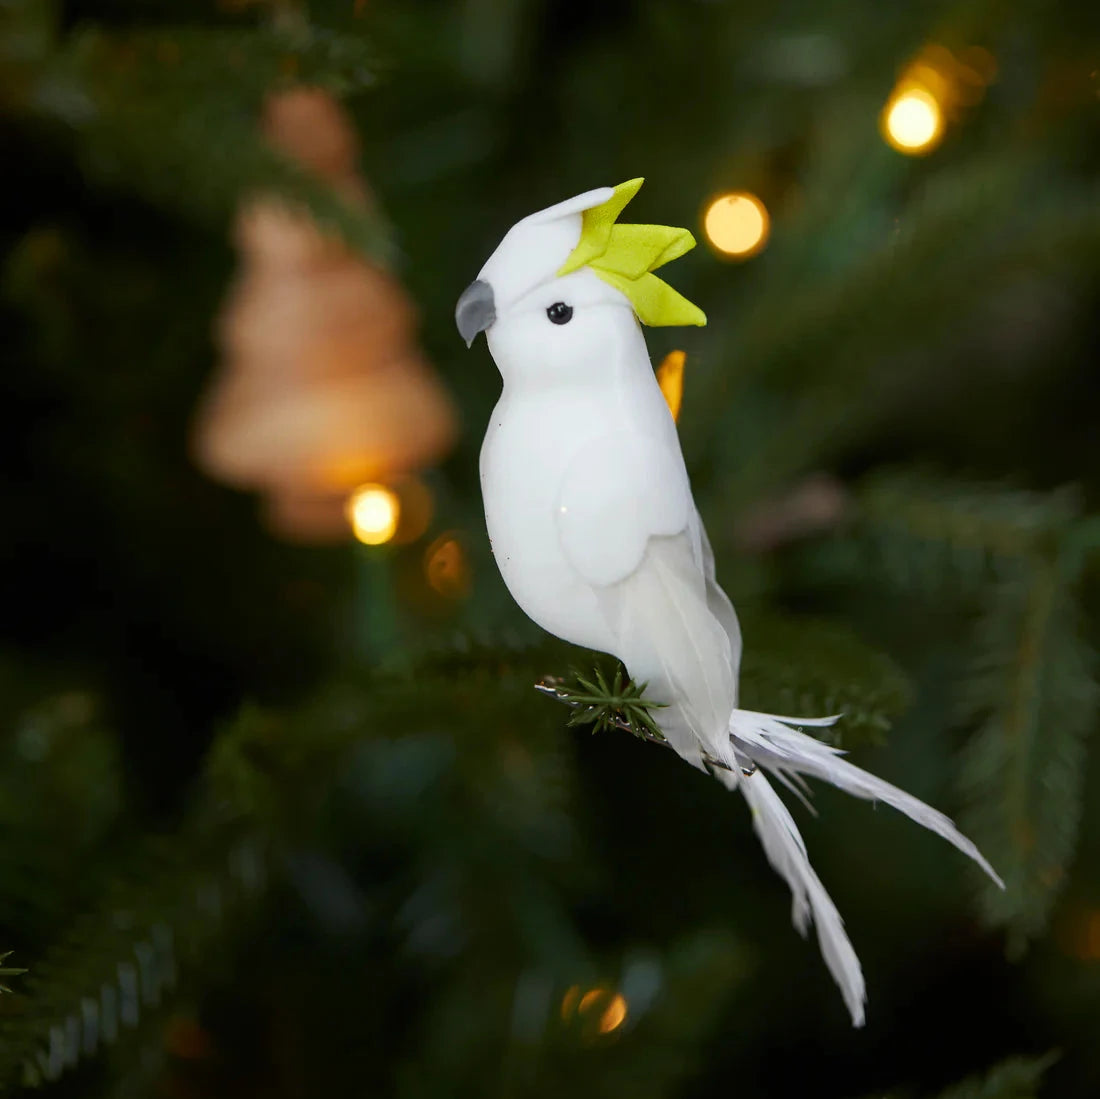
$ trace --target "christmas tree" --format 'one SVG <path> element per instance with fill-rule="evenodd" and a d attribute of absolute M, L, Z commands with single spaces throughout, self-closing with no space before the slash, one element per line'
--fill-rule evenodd
<path fill-rule="evenodd" d="M 1095 751 L 1098 519 L 1094 410 L 1100 256 L 1100 19 L 1087 5 L 794 3 L 369 0 L 0 0 L 0 137 L 10 192 L 3 220 L 3 637 L 0 643 L 0 1090 L 62 1096 L 708 1096 L 1089 1097 L 1100 1089 L 1094 1030 L 1100 999 L 1100 790 Z M 467 351 L 454 328 L 454 302 L 511 224 L 569 195 L 646 175 L 630 220 L 691 227 L 701 243 L 668 277 L 709 315 L 708 326 L 647 332 L 719 567 L 745 631 L 741 705 L 770 713 L 845 715 L 823 734 L 863 765 L 954 816 L 1006 880 L 1002 893 L 950 849 L 893 813 L 814 788 L 817 819 L 788 800 L 864 964 L 868 1025 L 854 1030 L 816 949 L 791 930 L 788 892 L 769 867 L 737 798 L 654 743 L 643 691 L 606 657 L 552 640 L 518 611 L 489 554 L 478 482 L 478 449 L 502 383 L 482 343 Z"/>

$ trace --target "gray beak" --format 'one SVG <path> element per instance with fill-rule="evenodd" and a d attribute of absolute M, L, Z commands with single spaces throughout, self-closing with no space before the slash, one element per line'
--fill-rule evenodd
<path fill-rule="evenodd" d="M 496 318 L 494 297 L 491 285 L 481 280 L 476 280 L 468 286 L 459 299 L 456 306 L 455 317 L 457 329 L 469 348 L 477 335 L 493 324 Z"/>

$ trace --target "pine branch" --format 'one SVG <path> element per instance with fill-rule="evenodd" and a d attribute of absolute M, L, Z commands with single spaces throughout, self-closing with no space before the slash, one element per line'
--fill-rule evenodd
<path fill-rule="evenodd" d="M 972 1075 L 940 1092 L 935 1099 L 1039 1099 L 1039 1089 L 1046 1072 L 1062 1056 L 1059 1052 L 1053 1051 L 1041 1057 L 1013 1057 L 996 1064 L 985 1072 Z M 899 1089 L 884 1099 L 901 1099 L 909 1093 Z"/>
<path fill-rule="evenodd" d="M 5 952 L 0 953 L 0 977 L 7 977 L 23 975 L 27 972 L 27 968 L 12 967 L 4 966 L 3 962 L 14 952 L 10 950 Z M 0 981 L 0 993 L 11 993 L 12 989 Z"/>
<path fill-rule="evenodd" d="M 987 921 L 1007 928 L 1014 953 L 1043 929 L 1074 852 L 1080 816 L 1086 745 L 1099 709 L 1094 654 L 1085 637 L 1075 590 L 1083 570 L 1093 564 L 1099 524 L 1081 516 L 1075 494 L 1068 490 L 1041 494 L 894 473 L 869 481 L 860 494 L 861 511 L 853 534 L 836 538 L 824 553 L 826 568 L 856 576 L 865 585 L 869 575 L 893 588 L 924 597 L 965 593 L 981 607 L 978 625 L 965 650 L 971 655 L 960 681 L 962 723 L 974 731 L 965 749 L 957 779 L 964 803 L 963 826 L 1006 880 L 1006 891 L 984 890 L 981 904 Z"/>
<path fill-rule="evenodd" d="M 266 875 L 262 848 L 253 837 L 224 835 L 199 839 L 186 831 L 172 842 L 171 855 L 159 843 L 135 858 L 127 874 L 110 885 L 98 905 L 77 921 L 52 949 L 35 963 L 13 1006 L 0 1023 L 0 1090 L 55 1081 L 81 1062 L 116 1046 L 122 1040 L 137 1042 L 162 1020 L 158 1008 L 175 989 L 179 970 L 192 968 L 217 937 L 224 936 L 227 916 L 257 893 Z"/>
<path fill-rule="evenodd" d="M 697 1070 L 700 1045 L 722 1018 L 722 1010 L 745 973 L 746 957 L 736 942 L 724 933 L 698 932 L 679 937 L 664 954 L 661 970 L 645 953 L 624 959 L 617 979 L 605 983 L 606 995 L 581 1008 L 584 1001 L 566 994 L 552 1001 L 557 1019 L 549 1019 L 540 1043 L 525 1050 L 530 1068 L 527 1087 L 517 1088 L 518 1093 L 550 1097 L 576 1090 L 578 1078 L 585 1081 L 585 1094 L 593 1099 L 615 1099 L 626 1094 L 639 1099 L 658 1099 L 671 1094 Z M 620 993 L 626 1013 L 618 1027 L 608 1027 L 618 1016 L 607 1016 L 612 994 Z M 575 990 L 583 994 L 585 984 Z M 661 972 L 663 980 L 653 980 Z"/>
<path fill-rule="evenodd" d="M 257 129 L 262 100 L 272 89 L 298 83 L 322 86 L 343 95 L 371 84 L 374 57 L 359 35 L 338 35 L 304 23 L 242 29 L 184 28 L 113 35 L 88 27 L 75 32 L 38 65 L 22 94 L 22 108 L 61 123 L 74 134 L 85 169 L 104 181 L 136 191 L 146 198 L 204 218 L 225 219 L 243 198 L 264 191 L 308 207 L 320 226 L 343 239 L 350 247 L 384 260 L 393 255 L 386 227 L 377 214 L 350 206 L 323 183 L 269 147 Z"/>
<path fill-rule="evenodd" d="M 978 728 L 964 751 L 957 780 L 967 808 L 961 823 L 1005 879 L 1005 891 L 983 890 L 981 907 L 990 923 L 1008 928 L 1010 948 L 1017 953 L 1045 927 L 1051 906 L 1062 886 L 1076 845 L 1082 803 L 1086 742 L 1095 725 L 1100 697 L 1095 678 L 1095 655 L 1083 635 L 1076 598 L 1061 569 L 1061 558 L 1046 556 L 1003 580 L 997 587 L 970 643 L 974 654 L 963 689 L 963 719 Z"/>
<path fill-rule="evenodd" d="M 771 613 L 748 612 L 741 617 L 745 642 L 740 675 L 741 705 L 763 712 L 814 715 L 841 713 L 845 719 L 834 728 L 819 731 L 847 749 L 881 743 L 894 720 L 910 704 L 911 684 L 894 660 L 868 646 L 842 625 L 826 621 Z M 454 678 L 483 675 L 487 668 L 546 681 L 552 690 L 561 685 L 560 678 L 545 675 L 545 668 L 578 663 L 578 650 L 534 632 L 507 631 L 452 634 L 416 654 L 407 667 L 391 669 L 409 675 L 442 675 Z M 602 699 L 606 704 L 614 695 L 609 690 Z"/>
<path fill-rule="evenodd" d="M 39 682 L 29 674 L 23 661 L 0 662 L 0 694 L 15 711 L 6 722 L 8 735 L 0 742 L 0 878 L 0 925 L 22 929 L 30 937 L 19 942 L 21 951 L 34 948 L 56 930 L 74 906 L 84 903 L 92 889 L 98 853 L 118 825 L 122 812 L 121 767 L 115 738 L 102 728 L 95 698 L 87 692 L 71 689 L 58 691 L 56 684 Z M 35 700 L 21 707 L 19 698 L 28 694 Z"/>
<path fill-rule="evenodd" d="M 741 706 L 762 712 L 809 716 L 841 714 L 843 719 L 835 726 L 815 733 L 849 750 L 869 744 L 881 744 L 894 721 L 909 705 L 912 692 L 908 679 L 893 660 L 870 647 L 842 625 L 833 622 L 771 613 L 766 616 L 746 613 L 743 617 L 744 652 L 741 665 Z"/>
<path fill-rule="evenodd" d="M 995 1066 L 985 1074 L 973 1076 L 941 1093 L 937 1099 L 1037 1099 L 1042 1079 L 1046 1072 L 1059 1058 L 1059 1053 L 1053 1052 L 1037 1058 L 1011 1058 Z"/>
<path fill-rule="evenodd" d="M 811 621 L 787 620 L 774 616 L 760 621 L 746 620 L 745 636 L 750 639 L 742 674 L 743 705 L 766 712 L 812 715 L 842 713 L 841 731 L 826 731 L 849 748 L 862 743 L 880 742 L 893 717 L 909 702 L 908 682 L 887 658 L 871 651 L 848 632 L 834 625 Z M 573 682 L 550 676 L 538 680 L 535 689 L 573 708 L 568 725 L 592 724 L 596 733 L 618 729 L 651 743 L 668 744 L 652 712 L 661 705 L 645 698 L 645 685 L 634 684 L 620 664 L 611 678 L 598 666 L 588 679 L 573 671 Z M 704 763 L 727 770 L 726 763 L 704 754 Z"/>
<path fill-rule="evenodd" d="M 903 584 L 925 586 L 949 579 L 973 586 L 994 574 L 1000 562 L 1028 557 L 1055 546 L 1078 518 L 1079 510 L 1075 492 L 1069 489 L 1044 494 L 1021 491 L 1001 486 L 939 480 L 923 474 L 892 474 L 871 478 L 859 495 L 860 524 L 878 550 L 878 559 L 885 571 Z"/>
<path fill-rule="evenodd" d="M 909 345 L 920 348 L 951 337 L 961 310 L 978 305 L 989 292 L 988 271 L 1050 268 L 1054 256 L 1061 270 L 1088 259 L 1100 241 L 1100 209 L 1095 191 L 1085 186 L 1054 193 L 1037 185 L 1039 170 L 1016 150 L 995 161 L 984 159 L 938 178 L 913 209 L 896 211 L 905 229 L 898 235 L 875 234 L 875 244 L 830 277 L 808 280 L 803 288 L 772 280 L 761 282 L 759 295 L 743 309 L 743 323 L 728 347 L 715 347 L 711 359 L 737 362 L 736 384 L 743 389 L 766 374 L 768 390 L 753 400 L 718 397 L 717 386 L 729 385 L 725 372 L 702 377 L 695 404 L 704 420 L 700 429 L 721 453 L 723 467 L 734 471 L 715 485 L 714 495 L 726 503 L 756 499 L 808 469 L 826 463 L 840 448 L 863 436 L 899 399 L 919 401 L 922 390 L 936 389 L 927 376 L 929 362 L 896 354 L 909 333 Z M 811 256 L 817 239 L 809 234 L 793 243 Z M 739 422 L 744 408 L 752 408 L 753 423 Z M 797 376 L 798 392 L 786 392 Z M 917 385 L 914 366 L 922 371 Z"/>
<path fill-rule="evenodd" d="M 604 732 L 614 729 L 625 731 L 646 742 L 671 747 L 650 713 L 651 709 L 661 708 L 663 704 L 644 698 L 646 684 L 638 685 L 625 677 L 625 671 L 620 664 L 615 673 L 613 686 L 609 686 L 600 668 L 596 667 L 591 680 L 586 680 L 574 671 L 575 686 L 559 678 L 547 676 L 535 683 L 534 689 L 574 709 L 567 722 L 569 726 L 594 724 L 593 732 Z M 709 767 L 730 771 L 729 764 L 704 751 L 700 758 Z M 748 776 L 755 772 L 755 766 L 742 772 Z"/>
<path fill-rule="evenodd" d="M 94 905 L 35 964 L 0 1027 L 0 1090 L 55 1081 L 77 1065 L 105 1053 L 133 1066 L 136 1049 L 156 1050 L 166 1005 L 179 1001 L 181 985 L 209 971 L 216 948 L 233 938 L 273 865 L 289 850 L 317 844 L 327 808 L 353 772 L 359 784 L 357 810 L 386 834 L 387 852 L 406 846 L 411 868 L 425 849 L 436 851 L 401 884 L 410 892 L 436 890 L 429 911 L 411 902 L 398 922 L 414 955 L 438 934 L 440 912 L 448 911 L 464 928 L 478 923 L 464 908 L 485 889 L 482 843 L 447 851 L 430 847 L 439 836 L 482 831 L 506 856 L 509 887 L 538 900 L 538 946 L 524 944 L 530 957 L 570 960 L 580 953 L 576 937 L 556 897 L 539 897 L 538 865 L 557 853 L 570 825 L 557 806 L 566 781 L 559 738 L 548 723 L 529 722 L 521 738 L 484 737 L 484 727 L 505 728 L 528 686 L 496 674 L 494 696 L 487 699 L 483 682 L 455 682 L 449 677 L 339 685 L 296 711 L 275 714 L 248 707 L 215 741 L 203 794 L 182 827 L 135 855 Z M 425 809 L 422 784 L 435 779 L 453 788 Z"/>
<path fill-rule="evenodd" d="M 1090 528 L 1090 521 L 1081 518 L 1077 493 L 1069 487 L 1049 493 L 1026 492 L 1002 485 L 950 480 L 925 472 L 892 470 L 869 477 L 856 491 L 855 517 L 849 528 L 823 543 L 815 552 L 816 566 L 828 575 L 858 577 L 861 585 L 871 577 L 902 593 L 924 596 L 979 593 L 989 581 L 1020 560 L 1049 550 L 1070 539 L 1078 543 Z"/>
<path fill-rule="evenodd" d="M 989 292 L 988 280 L 974 277 L 993 268 L 1036 267 L 1056 255 L 1066 264 L 1091 256 L 1100 234 L 1095 191 L 1087 186 L 1061 193 L 1042 187 L 1043 168 L 1030 153 L 1011 148 L 1000 156 L 973 159 L 932 179 L 908 209 L 895 209 L 899 232 L 868 236 L 867 248 L 831 279 L 810 278 L 800 287 L 762 285 L 759 301 L 739 339 L 739 380 L 766 368 L 771 377 L 795 372 L 801 381 L 820 379 L 834 387 L 845 381 L 850 396 L 860 383 L 873 381 L 884 366 L 878 353 L 892 354 L 898 345 L 898 329 L 920 330 L 926 342 L 934 323 L 951 323 L 961 307 L 971 305 Z M 816 245 L 815 224 L 791 246 L 813 250 Z M 965 237 L 966 249 L 957 245 Z"/>
<path fill-rule="evenodd" d="M 616 729 L 623 730 L 640 739 L 663 744 L 667 741 L 650 711 L 663 708 L 663 704 L 644 698 L 647 684 L 637 684 L 630 680 L 622 665 L 618 664 L 610 682 L 598 664 L 590 679 L 583 678 L 575 669 L 571 672 L 574 683 L 548 676 L 535 684 L 535 688 L 574 709 L 567 722 L 569 726 L 592 725 L 594 734 Z"/>

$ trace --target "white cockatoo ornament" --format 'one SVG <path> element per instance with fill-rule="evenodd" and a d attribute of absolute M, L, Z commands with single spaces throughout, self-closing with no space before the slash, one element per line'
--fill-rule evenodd
<path fill-rule="evenodd" d="M 1003 884 L 979 851 L 942 813 L 846 761 L 840 751 L 798 730 L 798 726 L 828 726 L 835 720 L 780 717 L 737 709 L 741 636 L 734 608 L 716 580 L 714 558 L 693 498 L 674 422 L 656 380 L 640 325 L 706 324 L 703 312 L 651 272 L 695 246 L 687 229 L 615 223 L 644 181 L 636 179 L 614 188 L 598 188 L 526 217 L 512 227 L 456 305 L 456 326 L 469 345 L 482 330 L 504 383 L 481 449 L 480 474 L 489 538 L 503 579 L 518 604 L 536 623 L 563 640 L 616 655 L 659 708 L 653 715 L 669 745 L 690 764 L 710 771 L 747 800 L 766 856 L 792 889 L 794 924 L 804 935 L 812 919 L 824 958 L 858 1027 L 864 1021 L 865 987 L 860 965 L 831 898 L 812 868 L 798 827 L 767 777 L 772 776 L 797 794 L 806 788 L 801 776 L 813 776 L 859 797 L 886 802 L 950 842 Z"/>

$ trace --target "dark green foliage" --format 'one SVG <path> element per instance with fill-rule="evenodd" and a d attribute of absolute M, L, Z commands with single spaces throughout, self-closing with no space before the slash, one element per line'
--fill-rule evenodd
<path fill-rule="evenodd" d="M 472 1094 L 490 1078 L 530 1095 L 556 1095 L 563 1081 L 612 1056 L 613 1080 L 633 1079 L 641 1094 L 659 1095 L 688 1069 L 703 1033 L 702 1020 L 717 1011 L 742 963 L 728 935 L 693 933 L 674 943 L 666 955 L 638 945 L 618 956 L 595 956 L 586 946 L 567 901 L 602 888 L 590 867 L 577 880 L 575 808 L 558 713 L 539 706 L 530 689 L 534 674 L 528 666 L 498 673 L 485 666 L 460 678 L 427 676 L 378 683 L 368 693 L 346 683 L 292 716 L 246 712 L 221 738 L 210 768 L 214 801 L 272 829 L 287 852 L 299 896 L 321 926 L 354 942 L 383 935 L 392 953 L 373 960 L 374 979 L 402 984 L 414 973 L 433 990 L 427 1012 L 390 1024 L 396 1043 L 388 1084 L 400 1095 Z M 632 1004 L 626 1022 L 605 1035 L 599 1029 L 610 991 L 593 1007 L 563 1014 L 561 1005 L 572 986 L 624 990 Z M 312 874 L 338 850 L 345 867 L 369 860 L 376 868 L 370 879 L 360 880 L 338 917 L 330 889 Z M 484 737 L 523 709 L 528 712 L 520 735 Z M 676 1023 L 676 1005 L 688 996 L 699 1007 L 689 1026 Z M 659 1041 L 663 1053 L 635 1069 L 639 1051 Z"/>
<path fill-rule="evenodd" d="M 1045 1074 L 1059 1058 L 1059 1053 L 1050 1053 L 1045 1056 L 1032 1058 L 1016 1057 L 1010 1058 L 994 1066 L 985 1072 L 971 1076 L 937 1094 L 936 1099 L 1039 1099 Z M 884 1099 L 902 1099 L 913 1094 L 907 1090 L 888 1094 Z"/>
<path fill-rule="evenodd" d="M 1044 1057 L 1027 1059 L 1023 1058 L 1014 1058 L 994 1067 L 982 1076 L 974 1076 L 942 1092 L 938 1099 L 1038 1099 L 1044 1074 L 1058 1059 L 1058 1054 L 1049 1054 Z"/>
<path fill-rule="evenodd" d="M 922 473 L 894 471 L 869 478 L 857 493 L 852 531 L 832 550 L 858 566 L 864 576 L 870 568 L 897 589 L 918 595 L 953 593 L 972 596 L 985 582 L 1019 566 L 1019 562 L 1054 550 L 1064 541 L 1075 542 L 1087 533 L 1091 524 L 1081 520 L 1079 494 L 1067 489 L 1044 494 L 1014 490 L 1005 486 L 962 482 Z"/>
<path fill-rule="evenodd" d="M 764 618 L 746 617 L 742 627 L 745 640 L 742 668 L 740 706 L 749 709 L 798 717 L 842 715 L 842 721 L 821 733 L 847 750 L 867 744 L 880 743 L 895 718 L 907 707 L 911 691 L 904 673 L 892 660 L 861 642 L 852 632 L 834 623 L 774 615 Z"/>
<path fill-rule="evenodd" d="M 0 159 L 22 193 L 2 211 L 0 400 L 12 424 L 0 436 L 4 658 L 0 662 L 0 946 L 0 1063 L 0 1090 L 108 1096 L 606 1096 L 842 1099 L 882 1083 L 942 1099 L 1090 1099 L 1100 1078 L 1096 1049 L 1067 1039 L 1100 1013 L 1095 944 L 1062 931 L 1096 922 L 1097 598 L 1096 300 L 1100 279 L 1095 19 L 1083 5 L 720 4 L 693 0 L 548 4 L 525 0 L 421 1 L 0 0 Z M 809 846 L 865 963 L 869 1029 L 853 1036 L 817 956 L 789 927 L 789 899 L 760 853 L 741 805 L 674 757 L 618 735 L 657 736 L 644 690 L 590 654 L 546 639 L 515 610 L 489 559 L 477 492 L 477 447 L 500 383 L 480 344 L 467 354 L 452 329 L 453 302 L 512 220 L 571 193 L 645 173 L 637 219 L 691 225 L 712 190 L 753 189 L 772 212 L 772 240 L 751 263 L 729 266 L 698 248 L 668 277 L 711 316 L 706 331 L 647 333 L 655 360 L 673 345 L 689 351 L 682 437 L 698 499 L 745 630 L 740 705 L 793 716 L 844 715 L 827 734 L 846 750 L 878 745 L 884 774 L 957 816 L 1009 884 L 969 902 L 942 849 L 900 821 L 823 792 Z M 228 222 L 255 193 L 282 195 L 365 254 L 401 260 L 429 353 L 457 399 L 467 428 L 451 462 L 431 475 L 438 513 L 424 542 L 376 555 L 275 546 L 254 523 L 250 504 L 206 484 L 186 463 L 188 420 L 213 370 L 210 325 L 229 278 Z M 346 102 L 364 139 L 364 170 L 390 215 L 353 209 L 266 146 L 256 127 L 267 94 L 299 83 L 327 88 Z M 928 158 L 900 158 L 880 140 L 875 120 L 900 67 L 927 42 L 990 48 L 999 76 L 952 119 L 945 144 Z M 751 556 L 737 549 L 737 521 L 811 471 L 827 470 L 850 503 L 835 529 Z M 423 544 L 450 527 L 462 533 L 475 582 L 467 603 L 442 602 L 423 582 Z M 584 677 L 553 690 L 574 712 L 538 699 L 534 688 L 573 667 Z M 182 1019 L 203 1038 L 187 1050 L 170 1038 Z M 1064 1045 L 1064 1061 L 1001 1057 Z"/>
<path fill-rule="evenodd" d="M 23 80 L 7 90 L 17 109 L 62 124 L 75 137 L 82 168 L 103 182 L 132 189 L 150 201 L 165 203 L 197 215 L 225 219 L 242 196 L 263 189 L 309 207 L 319 224 L 360 250 L 383 257 L 391 251 L 384 225 L 374 214 L 350 208 L 337 195 L 266 146 L 256 126 L 266 93 L 301 82 L 348 95 L 372 84 L 373 54 L 362 36 L 325 31 L 298 17 L 236 30 L 186 25 L 108 35 L 88 25 L 62 35 L 45 14 L 51 4 L 37 0 L 9 0 L 9 40 L 21 38 L 32 41 Z"/>
<path fill-rule="evenodd" d="M 164 1008 L 180 1002 L 180 982 L 193 981 L 197 965 L 210 966 L 218 954 L 210 948 L 232 942 L 241 923 L 243 902 L 254 900 L 266 874 L 265 852 L 253 839 L 222 835 L 216 843 L 195 837 L 186 828 L 167 846 L 154 842 L 120 860 L 122 877 L 108 883 L 98 904 L 78 918 L 59 940 L 39 958 L 19 991 L 23 993 L 1 1027 L 0 1087 L 10 1088 L 57 1081 L 68 1071 L 106 1051 L 122 1061 L 121 1075 L 126 1075 L 125 1060 L 164 1025 Z"/>
<path fill-rule="evenodd" d="M 1052 906 L 1065 881 L 1076 845 L 1086 769 L 1086 743 L 1099 717 L 1095 654 L 1081 610 L 1082 575 L 1096 538 L 1095 520 L 1082 516 L 1078 494 L 1068 490 L 1040 494 L 897 472 L 872 478 L 860 490 L 851 528 L 820 555 L 826 571 L 835 576 L 852 569 L 865 584 L 869 574 L 896 594 L 956 604 L 970 620 L 957 681 L 957 720 L 971 734 L 959 762 L 957 785 L 966 807 L 960 821 L 1006 880 L 1006 891 L 982 886 L 982 912 L 992 924 L 1006 927 L 1014 954 L 1045 927 Z"/>
<path fill-rule="evenodd" d="M 98 886 L 75 871 L 98 859 L 120 825 L 122 791 L 117 741 L 104 726 L 95 695 L 73 686 L 58 691 L 50 684 L 22 679 L 26 664 L 10 661 L 0 664 L 0 672 L 12 710 L 0 747 L 0 879 L 5 884 L 0 896 L 0 923 L 6 932 L 19 936 L 21 957 L 27 947 L 36 951 L 63 926 L 74 905 L 85 904 Z M 31 703 L 36 692 L 48 692 L 47 696 Z"/>
<path fill-rule="evenodd" d="M 1074 185 L 1068 192 L 1046 193 L 1037 208 L 1033 201 L 1037 169 L 1024 170 L 1015 158 L 948 171 L 905 210 L 904 229 L 857 257 L 823 287 L 817 280 L 779 286 L 763 280 L 748 318 L 726 353 L 740 365 L 735 385 L 742 394 L 756 376 L 766 372 L 769 389 L 760 401 L 713 400 L 718 376 L 705 377 L 701 421 L 710 434 L 722 409 L 731 408 L 721 440 L 737 470 L 720 483 L 720 499 L 743 499 L 772 490 L 875 429 L 885 417 L 911 415 L 930 399 L 959 389 L 951 354 L 939 350 L 951 334 L 938 329 L 960 310 L 983 308 L 991 292 L 981 274 L 991 268 L 1015 270 L 1056 255 L 1059 268 L 1070 273 L 1090 263 L 1100 243 L 1100 218 L 1095 185 Z M 772 260 L 784 280 L 822 243 L 809 231 L 784 244 L 787 254 Z M 923 317 L 916 346 L 903 355 L 896 351 L 897 326 Z M 768 397 L 790 385 L 797 371 L 797 394 L 772 408 Z M 762 406 L 767 414 L 761 422 L 741 423 L 737 410 Z M 864 172 L 875 174 L 885 153 L 876 147 L 866 157 Z M 968 247 L 964 256 L 950 246 L 965 225 Z M 823 206 L 844 200 L 840 194 L 819 196 Z"/>
<path fill-rule="evenodd" d="M 24 968 L 6 966 L 2 965 L 13 952 L 7 951 L 0 955 L 0 976 L 8 977 L 22 975 L 28 971 Z M 0 983 L 0 992 L 5 992 L 10 993 L 11 989 L 6 985 Z"/>
<path fill-rule="evenodd" d="M 1059 574 L 1057 561 L 1040 562 L 1033 572 L 1006 578 L 996 587 L 972 637 L 972 662 L 962 688 L 963 721 L 976 728 L 960 762 L 959 784 L 967 806 L 962 821 L 1004 878 L 1007 890 L 984 889 L 981 903 L 987 919 L 1010 928 L 1009 948 L 1018 952 L 1027 941 L 1045 928 L 1051 905 L 1066 880 L 1077 843 L 1086 768 L 1086 740 L 1096 727 L 1099 697 L 1094 652 L 1083 636 L 1081 618 L 1075 594 Z"/>

